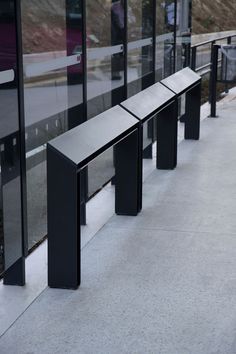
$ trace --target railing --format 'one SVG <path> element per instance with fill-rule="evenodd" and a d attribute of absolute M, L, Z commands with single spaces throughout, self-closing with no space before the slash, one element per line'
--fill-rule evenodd
<path fill-rule="evenodd" d="M 217 63 L 215 63 L 216 69 L 214 70 L 213 65 L 213 61 L 214 49 L 215 45 L 223 41 L 227 41 L 224 43 L 228 45 L 232 44 L 232 38 L 236 38 L 236 34 L 231 34 L 233 35 L 221 36 L 195 44 L 191 46 L 191 61 L 190 65 L 192 69 L 202 77 L 208 75 L 209 75 L 209 83 L 208 100 L 211 106 L 211 110 L 210 117 L 216 117 L 215 111 L 216 101 L 216 87 L 212 86 L 217 84 L 213 77 L 213 71 L 216 71 L 218 67 L 221 67 L 221 58 L 217 59 Z M 228 94 L 228 83 L 225 84 L 224 92 Z M 209 61 L 205 62 L 208 58 L 209 56 Z M 209 46 L 208 48 L 202 49 L 207 46 Z M 202 61 L 200 66 L 199 63 L 200 61 Z"/>
<path fill-rule="evenodd" d="M 202 76 L 209 74 L 211 72 L 212 58 L 212 53 L 213 45 L 220 41 L 227 40 L 227 44 L 231 44 L 232 42 L 232 38 L 236 38 L 236 34 L 234 35 L 226 36 L 220 37 L 220 36 L 216 38 L 202 42 L 196 44 L 191 46 L 191 69 L 198 73 Z M 210 61 L 201 66 L 197 66 L 197 57 L 199 53 L 198 49 L 207 45 L 211 45 L 211 46 L 210 50 L 206 52 L 202 51 L 201 55 L 204 54 L 209 54 L 210 60 Z"/>

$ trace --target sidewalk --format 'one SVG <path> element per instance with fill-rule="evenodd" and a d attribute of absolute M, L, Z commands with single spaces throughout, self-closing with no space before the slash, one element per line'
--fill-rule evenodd
<path fill-rule="evenodd" d="M 84 247 L 82 253 L 82 285 L 77 291 L 45 289 L 7 331 L 0 339 L 0 354 L 46 353 L 119 354 L 236 354 L 236 164 L 236 90 L 234 89 L 218 106 L 219 119 L 207 118 L 202 121 L 200 141 L 183 141 L 179 144 L 177 169 L 173 171 L 154 170 L 144 182 L 144 191 L 143 210 L 137 217 L 125 217 L 113 215 L 106 224 Z"/>

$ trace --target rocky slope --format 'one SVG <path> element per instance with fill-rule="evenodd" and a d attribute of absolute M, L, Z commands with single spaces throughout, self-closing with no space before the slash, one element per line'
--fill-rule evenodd
<path fill-rule="evenodd" d="M 193 33 L 195 34 L 224 31 L 231 30 L 236 30 L 236 0 L 193 0 Z"/>
<path fill-rule="evenodd" d="M 24 53 L 29 53 L 46 52 L 52 50 L 62 50 L 65 48 L 66 36 L 65 2 L 66 0 L 22 0 L 22 16 Z M 193 33 L 197 34 L 230 30 L 236 30 L 236 0 L 193 0 Z M 108 22 L 100 15 L 105 11 L 101 11 L 101 7 L 106 6 L 108 0 L 87 0 L 87 12 L 91 14 L 91 23 L 86 24 L 93 29 L 97 27 L 97 33 L 102 29 L 106 32 L 104 23 Z M 72 8 L 75 3 L 71 1 Z M 92 12 L 90 9 L 92 3 Z M 79 7 L 79 2 L 76 6 Z M 102 36 L 99 36 L 101 41 Z"/>

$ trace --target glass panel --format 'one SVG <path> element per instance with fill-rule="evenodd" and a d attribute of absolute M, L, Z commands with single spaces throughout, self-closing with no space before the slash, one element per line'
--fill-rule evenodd
<path fill-rule="evenodd" d="M 40 1 L 22 0 L 22 24 L 23 28 L 24 76 L 25 112 L 27 164 L 27 186 L 28 220 L 29 249 L 47 234 L 46 181 L 46 142 L 82 122 L 83 118 L 82 102 L 83 98 L 82 83 L 82 13 L 80 0 L 44 0 Z"/>
<path fill-rule="evenodd" d="M 176 26 L 177 24 L 176 33 L 176 71 L 180 70 L 184 67 L 189 65 L 190 52 L 191 46 L 191 10 L 192 0 L 177 0 L 177 11 Z"/>
<path fill-rule="evenodd" d="M 174 36 L 175 14 L 175 2 L 171 0 L 164 1 L 162 0 L 157 0 L 156 17 L 156 66 L 155 64 L 156 71 L 155 80 L 159 81 L 166 77 L 172 75 L 174 68 Z"/>
<path fill-rule="evenodd" d="M 210 65 L 211 59 L 211 42 L 210 44 L 204 45 L 197 48 L 196 59 L 196 69 L 208 64 Z M 206 68 L 209 69 L 209 68 L 210 67 Z"/>
<path fill-rule="evenodd" d="M 142 90 L 146 85 L 144 85 L 144 77 L 152 73 L 153 69 L 153 0 L 128 0 L 128 66 L 127 70 L 128 90 L 128 97 L 130 97 Z M 148 123 L 145 123 L 143 129 L 143 147 L 144 149 L 152 143 L 152 122 Z"/>
<path fill-rule="evenodd" d="M 17 85 L 17 63 L 15 13 L 15 1 L 0 1 L 0 274 L 14 264 L 22 255 L 22 234 L 21 211 L 21 191 L 20 168 L 20 158 L 19 153 L 20 149 L 19 132 L 18 98 Z"/>
<path fill-rule="evenodd" d="M 152 72 L 153 64 L 153 0 L 128 0 L 128 95 L 129 97 L 142 90 L 142 78 Z"/>
<path fill-rule="evenodd" d="M 97 1 L 91 0 L 86 1 L 87 25 L 87 77 L 88 119 L 89 119 L 108 109 L 119 102 L 119 96 L 121 101 L 124 94 L 124 53 L 123 49 L 124 39 L 124 5 L 123 0 L 114 1 L 110 0 L 99 0 Z M 114 175 L 113 158 L 113 150 L 111 149 L 91 163 L 88 168 L 89 178 L 89 184 L 88 188 L 90 196 L 105 184 Z"/>

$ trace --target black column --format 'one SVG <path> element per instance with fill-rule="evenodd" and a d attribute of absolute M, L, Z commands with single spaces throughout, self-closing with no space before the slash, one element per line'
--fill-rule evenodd
<path fill-rule="evenodd" d="M 17 261 L 9 268 L 5 271 L 4 275 L 4 279 L 3 281 L 4 285 L 13 285 L 24 286 L 25 284 L 25 259 L 22 257 Z"/>
<path fill-rule="evenodd" d="M 59 288 L 76 289 L 80 284 L 80 277 L 81 272 L 80 267 L 80 187 L 78 182 L 79 178 L 77 172 L 76 166 L 65 158 L 57 153 L 52 147 L 48 146 L 47 153 L 47 172 L 48 194 L 48 286 L 55 288 Z"/>
<path fill-rule="evenodd" d="M 137 129 L 131 134 L 116 145 L 116 174 L 115 197 L 115 210 L 118 215 L 137 215 L 141 209 L 142 201 L 142 175 L 141 171 L 142 165 L 142 151 L 140 142 L 141 140 L 140 135 L 140 131 Z"/>
<path fill-rule="evenodd" d="M 198 140 L 200 136 L 200 120 L 201 98 L 201 83 L 200 83 L 196 85 L 196 86 L 186 93 L 186 109 L 185 130 L 185 139 L 191 139 Z"/>
<path fill-rule="evenodd" d="M 174 169 L 177 164 L 177 143 L 178 127 L 177 100 L 175 100 L 157 115 L 157 159 L 156 163 L 158 169 Z"/>

